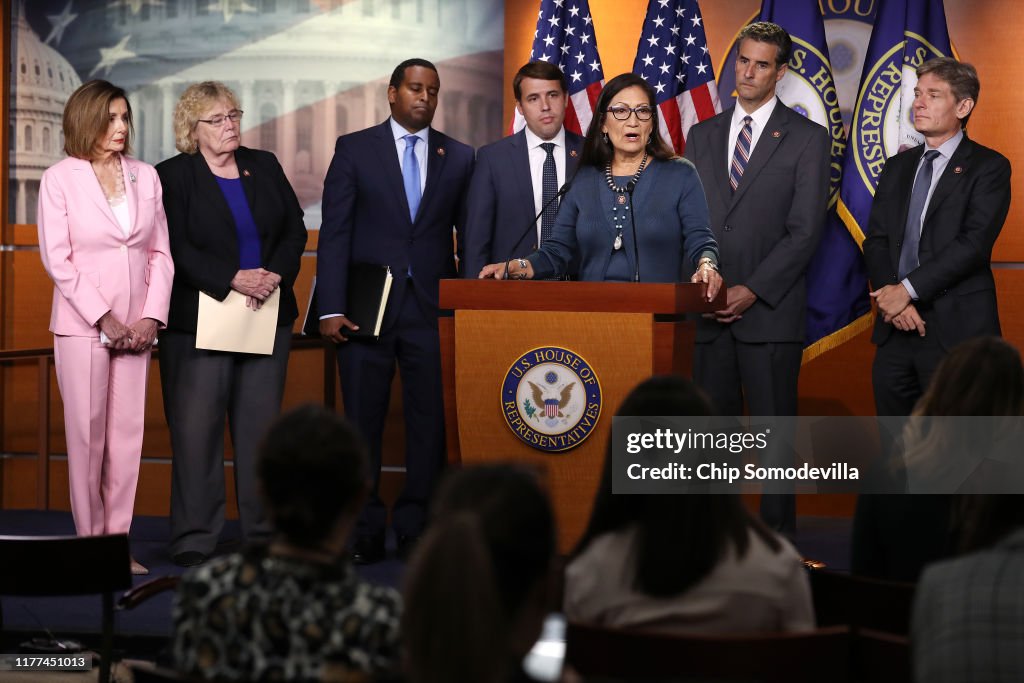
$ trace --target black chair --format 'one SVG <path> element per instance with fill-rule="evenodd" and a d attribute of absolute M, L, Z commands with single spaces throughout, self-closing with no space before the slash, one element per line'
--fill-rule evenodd
<path fill-rule="evenodd" d="M 111 659 L 114 625 L 114 593 L 131 587 L 130 552 L 127 534 L 105 536 L 36 537 L 0 536 L 0 595 L 25 596 L 65 596 L 97 594 L 101 596 L 102 610 L 99 682 L 105 683 L 110 680 Z M 0 605 L 0 634 L 4 633 L 2 610 Z"/>
<path fill-rule="evenodd" d="M 862 629 L 853 634 L 852 652 L 855 680 L 867 683 L 911 683 L 911 649 L 908 637 L 866 629 Z"/>
<path fill-rule="evenodd" d="M 833 627 L 805 633 L 787 633 L 740 636 L 671 635 L 570 623 L 566 635 L 566 663 L 587 680 L 642 681 L 739 681 L 765 683 L 843 683 L 850 680 L 850 633 L 846 627 Z"/>
<path fill-rule="evenodd" d="M 849 625 L 853 632 L 865 628 L 892 634 L 907 635 L 909 630 L 915 584 L 862 577 L 825 570 L 810 570 L 809 575 L 818 626 Z"/>

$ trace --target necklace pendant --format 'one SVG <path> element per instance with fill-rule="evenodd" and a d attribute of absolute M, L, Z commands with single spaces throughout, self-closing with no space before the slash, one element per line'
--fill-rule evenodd
<path fill-rule="evenodd" d="M 620 205 L 624 205 L 626 202 L 626 198 L 624 194 L 618 194 L 617 198 L 616 202 Z"/>
<path fill-rule="evenodd" d="M 620 250 L 622 247 L 622 235 L 616 235 L 613 245 L 613 250 Z"/>

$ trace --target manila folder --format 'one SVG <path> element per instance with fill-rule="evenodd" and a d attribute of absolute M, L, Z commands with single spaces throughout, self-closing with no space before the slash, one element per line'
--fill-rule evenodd
<path fill-rule="evenodd" d="M 199 308 L 197 324 L 196 349 L 202 349 L 268 355 L 272 355 L 277 326 L 280 292 L 278 287 L 264 302 L 257 311 L 246 307 L 246 296 L 232 289 L 223 301 L 218 301 L 204 293 L 199 292 Z"/>

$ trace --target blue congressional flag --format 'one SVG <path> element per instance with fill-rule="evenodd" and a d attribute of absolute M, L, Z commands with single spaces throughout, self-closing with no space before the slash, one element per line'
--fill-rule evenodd
<path fill-rule="evenodd" d="M 819 247 L 808 268 L 807 283 L 808 296 L 805 361 L 841 344 L 870 326 L 870 306 L 866 271 L 860 247 L 835 212 L 842 178 L 847 142 L 821 11 L 817 0 L 763 0 L 759 20 L 773 22 L 787 29 L 794 43 L 787 73 L 777 86 L 777 96 L 786 105 L 826 128 L 831 138 L 829 213 Z"/>
<path fill-rule="evenodd" d="M 660 133 L 663 139 L 670 141 L 677 154 L 684 154 L 686 136 L 691 126 L 720 112 L 721 108 L 700 10 L 696 0 L 649 0 L 646 17 L 642 29 L 632 72 L 642 76 L 655 91 L 660 114 Z"/>
<path fill-rule="evenodd" d="M 840 194 L 839 213 L 851 233 L 862 243 L 878 179 L 887 158 L 902 150 L 922 143 L 924 138 L 913 129 L 912 116 L 913 89 L 916 85 L 916 68 L 929 59 L 952 54 L 942 0 L 881 0 L 864 64 L 849 137 L 850 145 L 844 166 Z"/>
<path fill-rule="evenodd" d="M 592 19 L 587 0 L 541 0 L 532 49 L 530 55 L 530 61 L 545 61 L 557 64 L 567 78 L 569 90 L 569 101 L 566 108 L 564 125 L 566 129 L 584 135 L 591 122 L 598 97 L 604 84 L 604 76 L 600 61 Z M 512 124 L 512 132 L 517 132 L 525 126 L 525 120 L 517 109 Z"/>

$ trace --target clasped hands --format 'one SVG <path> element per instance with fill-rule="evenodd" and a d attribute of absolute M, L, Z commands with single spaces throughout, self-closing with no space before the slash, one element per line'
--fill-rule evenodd
<path fill-rule="evenodd" d="M 282 279 L 280 275 L 261 268 L 239 270 L 230 283 L 231 288 L 246 295 L 246 306 L 254 310 L 258 310 L 266 299 L 280 284 Z"/>
<path fill-rule="evenodd" d="M 108 345 L 110 349 L 127 351 L 136 353 L 148 350 L 153 345 L 157 330 L 157 321 L 150 318 L 143 318 L 128 327 L 115 317 L 112 312 L 108 310 L 97 323 L 100 329 L 109 340 Z"/>
<path fill-rule="evenodd" d="M 877 290 L 870 293 L 870 297 L 874 299 L 883 318 L 884 322 L 892 324 L 897 329 L 903 331 L 916 331 L 921 337 L 925 336 L 925 324 L 912 301 L 910 294 L 902 283 L 883 286 Z"/>

